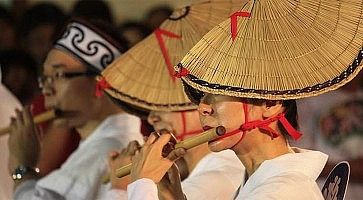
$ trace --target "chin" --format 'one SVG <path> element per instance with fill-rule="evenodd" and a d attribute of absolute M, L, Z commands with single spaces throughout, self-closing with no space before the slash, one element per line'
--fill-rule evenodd
<path fill-rule="evenodd" d="M 58 127 L 68 127 L 68 123 L 69 124 L 67 119 L 63 118 L 58 118 L 54 120 L 53 119 L 53 124 Z"/>
<path fill-rule="evenodd" d="M 208 146 L 211 151 L 215 152 L 219 152 L 224 150 L 231 149 L 235 146 L 240 139 L 241 136 L 237 135 L 233 135 L 225 138 L 218 139 L 214 141 L 208 143 Z"/>
<path fill-rule="evenodd" d="M 227 147 L 226 149 L 225 141 L 223 141 L 223 139 L 221 140 L 214 141 L 212 142 L 208 142 L 208 146 L 211 151 L 214 152 L 218 152 L 228 149 Z"/>

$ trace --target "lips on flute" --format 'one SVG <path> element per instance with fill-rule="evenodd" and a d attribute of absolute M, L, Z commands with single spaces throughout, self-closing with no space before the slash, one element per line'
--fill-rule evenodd
<path fill-rule="evenodd" d="M 36 115 L 33 119 L 34 123 L 37 124 L 52 120 L 61 115 L 62 112 L 61 111 L 57 109 L 52 109 L 54 110 L 47 111 L 38 115 Z M 11 131 L 11 127 L 10 126 L 5 128 L 0 129 L 0 136 L 9 133 Z"/>
<path fill-rule="evenodd" d="M 175 149 L 179 148 L 190 149 L 204 143 L 217 139 L 218 137 L 223 135 L 226 131 L 224 127 L 222 126 L 218 126 L 218 127 L 208 130 L 202 133 L 192 137 L 190 137 L 180 142 L 175 145 Z M 116 176 L 120 178 L 130 174 L 131 168 L 131 164 L 130 164 L 116 170 Z"/>

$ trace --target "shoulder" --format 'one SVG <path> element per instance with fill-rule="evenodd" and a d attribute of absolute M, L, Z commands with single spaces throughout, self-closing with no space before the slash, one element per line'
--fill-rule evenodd
<path fill-rule="evenodd" d="M 256 197 L 262 197 L 259 199 L 323 199 L 322 194 L 315 181 L 303 174 L 298 172 L 287 172 L 270 178 L 268 179 L 251 191 L 250 195 Z"/>

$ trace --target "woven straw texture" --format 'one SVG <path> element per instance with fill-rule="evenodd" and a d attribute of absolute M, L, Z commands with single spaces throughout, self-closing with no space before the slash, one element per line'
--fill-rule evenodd
<path fill-rule="evenodd" d="M 363 0 L 259 0 L 250 2 L 241 10 L 250 14 L 250 16 L 237 16 L 237 34 L 233 42 L 231 34 L 232 18 L 224 21 L 210 31 L 188 52 L 179 65 L 189 70 L 189 75 L 182 77 L 184 81 L 194 88 L 204 92 L 240 97 L 277 100 L 296 99 L 318 95 L 328 91 L 336 89 L 349 81 L 356 76 L 361 69 L 363 30 L 362 18 L 363 6 Z"/>
<path fill-rule="evenodd" d="M 134 105 L 148 110 L 165 111 L 178 111 L 195 109 L 196 105 L 192 104 L 185 94 L 180 80 L 174 77 L 174 71 L 173 66 L 179 63 L 183 57 L 202 37 L 205 34 L 221 22 L 228 18 L 230 14 L 242 8 L 243 2 L 248 2 L 241 0 L 216 0 L 212 1 L 202 1 L 194 2 L 191 6 L 177 10 L 153 33 L 121 56 L 103 71 L 102 75 L 112 88 L 104 90 L 112 96 L 118 99 Z M 164 44 L 164 53 L 162 50 Z"/>

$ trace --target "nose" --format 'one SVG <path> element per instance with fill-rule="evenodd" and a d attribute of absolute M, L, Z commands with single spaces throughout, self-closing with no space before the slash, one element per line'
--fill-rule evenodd
<path fill-rule="evenodd" d="M 161 121 L 161 119 L 159 115 L 157 115 L 157 113 L 152 111 L 148 116 L 147 120 L 149 124 L 154 125 L 159 122 Z"/>
<path fill-rule="evenodd" d="M 213 110 L 211 106 L 209 105 L 204 103 L 200 103 L 198 109 L 198 113 L 199 111 L 200 116 L 206 116 L 211 115 L 213 114 Z"/>
<path fill-rule="evenodd" d="M 51 78 L 46 76 L 41 76 L 43 77 L 39 77 L 38 80 L 39 88 L 41 88 L 41 91 L 44 96 L 50 96 L 54 94 L 55 92 L 54 88 L 52 86 L 52 82 Z"/>
<path fill-rule="evenodd" d="M 46 96 L 51 96 L 55 94 L 55 89 L 48 84 L 43 86 L 42 85 L 41 90 L 43 95 Z"/>

